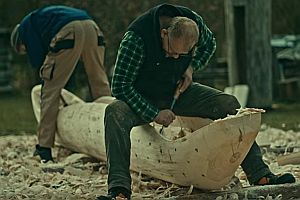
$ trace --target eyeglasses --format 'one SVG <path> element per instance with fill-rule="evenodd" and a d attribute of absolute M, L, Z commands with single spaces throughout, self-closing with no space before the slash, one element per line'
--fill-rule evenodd
<path fill-rule="evenodd" d="M 170 57 L 177 57 L 175 58 L 182 57 L 191 57 L 195 56 L 196 46 L 195 44 L 187 53 L 176 53 L 176 51 L 174 51 L 170 44 L 171 44 L 170 40 L 169 33 L 167 33 L 168 40 L 166 41 L 168 41 L 168 45 L 167 45 L 168 47 L 166 52 L 165 50 L 166 55 L 168 55 Z"/>

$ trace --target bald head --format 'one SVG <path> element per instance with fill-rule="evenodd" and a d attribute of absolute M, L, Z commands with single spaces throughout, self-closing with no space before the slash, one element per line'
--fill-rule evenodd
<path fill-rule="evenodd" d="M 161 16 L 160 18 L 161 30 L 160 30 L 162 41 L 162 47 L 165 52 L 167 57 L 180 58 L 178 57 L 186 55 L 188 56 L 193 55 L 192 51 L 198 41 L 199 35 L 199 30 L 197 24 L 192 20 L 186 17 L 173 17 L 173 18 L 165 16 Z"/>
<path fill-rule="evenodd" d="M 170 24 L 168 28 L 168 31 L 171 37 L 175 39 L 181 39 L 187 42 L 185 43 L 187 44 L 195 44 L 198 40 L 199 34 L 199 30 L 197 24 L 192 20 L 186 17 L 184 17 L 179 16 L 171 19 Z"/>

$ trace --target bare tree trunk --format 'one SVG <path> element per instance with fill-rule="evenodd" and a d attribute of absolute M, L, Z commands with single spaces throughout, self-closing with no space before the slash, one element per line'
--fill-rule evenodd
<path fill-rule="evenodd" d="M 272 102 L 272 57 L 270 41 L 271 37 L 271 0 L 225 0 L 226 31 L 228 46 L 228 55 L 227 55 L 229 70 L 229 80 L 230 86 L 238 84 L 248 84 L 250 89 L 250 94 L 248 102 L 248 106 L 255 107 L 269 107 Z"/>
<path fill-rule="evenodd" d="M 271 43 L 270 45 L 271 37 L 271 0 L 265 0 L 263 1 L 259 0 L 247 0 L 248 14 L 246 18 L 249 26 L 246 26 L 246 42 L 247 72 L 247 82 L 250 86 L 250 93 L 249 102 L 250 106 L 255 107 L 270 107 L 272 100 L 272 62 Z"/>

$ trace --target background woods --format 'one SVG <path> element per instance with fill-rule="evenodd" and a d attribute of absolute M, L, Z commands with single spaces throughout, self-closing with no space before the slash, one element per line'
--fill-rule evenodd
<path fill-rule="evenodd" d="M 41 81 L 37 71 L 31 67 L 26 56 L 21 56 L 14 53 L 11 49 L 9 43 L 9 35 L 14 26 L 26 15 L 33 10 L 46 5 L 53 4 L 61 4 L 84 9 L 90 14 L 103 30 L 105 36 L 106 44 L 105 65 L 109 76 L 111 75 L 116 57 L 118 47 L 124 33 L 129 23 L 142 13 L 155 5 L 162 3 L 167 3 L 178 4 L 192 8 L 203 17 L 206 23 L 216 36 L 217 42 L 217 50 L 207 69 L 194 75 L 195 80 L 208 85 L 221 89 L 229 85 L 228 76 L 228 71 L 231 69 L 227 66 L 230 48 L 226 31 L 226 25 L 225 6 L 228 1 L 222 0 L 188 0 L 184 1 L 174 0 L 151 0 L 147 1 L 133 0 L 81 0 L 83 1 L 71 0 L 2 0 L 0 4 L 0 71 L 0 130 L 5 134 L 20 132 L 26 132 L 35 133 L 36 121 L 33 115 L 30 96 L 30 91 L 33 86 Z M 300 35 L 300 0 L 271 0 L 271 18 L 272 36 L 289 34 Z M 296 101 L 296 104 L 281 105 L 273 115 L 271 111 L 264 115 L 264 122 L 270 123 L 276 127 L 299 129 L 299 106 Z M 77 67 L 68 87 L 67 88 L 83 99 L 88 100 L 86 82 L 83 67 Z M 4 84 L 12 86 L 13 95 L 2 93 L 1 88 Z M 290 76 L 291 75 L 300 77 L 299 62 L 296 68 L 299 71 L 289 71 Z M 272 93 L 279 96 L 278 86 Z M 4 59 L 2 52 L 11 52 Z M 273 62 L 273 69 L 279 69 Z M 234 0 L 234 2 L 246 2 L 241 0 Z M 19 126 L 16 126 L 16 119 L 20 119 L 18 122 Z M 80 91 L 74 91 L 80 87 Z M 291 90 L 290 94 L 296 90 Z M 294 95 L 295 99 L 300 99 Z"/>
<path fill-rule="evenodd" d="M 220 0 L 190 0 L 186 1 L 172 0 L 163 1 L 161 0 L 141 1 L 137 0 L 112 0 L 106 1 L 84 0 L 80 1 L 72 0 L 14 0 L 10 1 L 0 1 L 0 24 L 1 28 L 7 28 L 11 30 L 15 24 L 19 22 L 27 13 L 39 7 L 50 4 L 62 4 L 84 9 L 93 17 L 103 30 L 106 38 L 106 57 L 105 64 L 109 75 L 112 70 L 116 56 L 118 45 L 129 23 L 136 17 L 153 6 L 163 2 L 183 5 L 191 8 L 200 14 L 216 36 L 217 40 L 217 50 L 214 58 L 226 57 L 227 43 L 226 45 L 224 10 L 224 1 Z M 283 1 L 279 0 L 272 0 L 272 34 L 300 34 L 300 24 L 299 20 L 300 14 L 297 8 L 300 8 L 300 2 L 296 0 Z M 13 86 L 18 89 L 21 85 L 23 91 L 25 85 L 28 90 L 35 84 L 38 79 L 30 67 L 27 67 L 28 63 L 26 57 L 15 56 L 13 53 Z"/>

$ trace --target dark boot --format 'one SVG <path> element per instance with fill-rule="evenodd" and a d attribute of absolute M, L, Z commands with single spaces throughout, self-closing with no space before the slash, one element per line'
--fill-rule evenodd
<path fill-rule="evenodd" d="M 130 200 L 131 198 L 131 191 L 128 191 L 127 189 L 120 187 L 114 187 L 116 188 L 112 188 L 109 190 L 109 194 L 106 196 L 100 195 L 102 196 L 97 197 L 96 200 L 116 200 L 118 196 L 119 197 L 127 200 Z"/>
<path fill-rule="evenodd" d="M 103 195 L 100 196 L 95 199 L 98 200 L 116 200 L 118 196 L 119 197 L 124 198 L 124 199 L 129 200 L 131 199 L 126 198 L 125 195 L 124 195 L 120 193 L 120 194 L 114 197 L 112 197 L 112 195 L 103 196 Z"/>
<path fill-rule="evenodd" d="M 96 200 L 112 200 L 112 197 L 108 195 L 109 196 L 105 196 L 101 195 L 102 196 L 96 197 Z"/>
<path fill-rule="evenodd" d="M 293 183 L 295 182 L 295 178 L 292 174 L 288 173 L 286 173 L 282 175 L 274 175 L 273 173 L 269 173 L 271 174 L 268 174 L 263 177 L 256 182 L 254 182 L 254 185 L 274 185 L 278 184 Z"/>
<path fill-rule="evenodd" d="M 43 147 L 41 147 L 38 143 L 36 146 L 36 149 L 33 155 L 36 156 L 38 155 L 38 157 L 39 155 L 42 163 L 46 163 L 50 161 L 54 162 L 51 151 L 51 148 Z"/>

